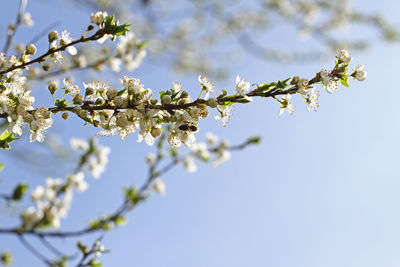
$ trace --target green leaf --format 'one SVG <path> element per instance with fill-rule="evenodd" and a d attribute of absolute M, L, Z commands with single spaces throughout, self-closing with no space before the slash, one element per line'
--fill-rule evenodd
<path fill-rule="evenodd" d="M 2 266 L 3 265 L 8 266 L 12 264 L 13 259 L 12 255 L 10 251 L 3 251 L 1 254 L 0 258 Z"/>
<path fill-rule="evenodd" d="M 226 96 L 227 95 L 227 91 L 223 89 L 222 90 L 223 93 L 218 96 L 217 98 L 220 99 Z"/>
<path fill-rule="evenodd" d="M 118 226 L 120 226 L 126 224 L 127 221 L 126 218 L 123 217 L 123 216 L 119 216 L 114 219 L 114 223 Z"/>
<path fill-rule="evenodd" d="M 124 34 L 130 30 L 130 27 L 129 29 L 130 24 L 128 23 L 119 25 L 117 21 L 115 19 L 114 15 L 112 16 L 107 16 L 105 20 L 105 24 L 104 31 L 105 33 L 110 34 L 114 36 L 121 36 L 126 35 Z"/>
<path fill-rule="evenodd" d="M 261 137 L 257 136 L 256 136 L 249 138 L 247 142 L 250 144 L 250 143 L 255 144 L 260 144 L 261 140 Z"/>
<path fill-rule="evenodd" d="M 178 156 L 178 151 L 179 153 L 178 149 L 174 148 L 170 148 L 169 151 L 170 156 L 174 158 Z"/>
<path fill-rule="evenodd" d="M 6 129 L 0 136 L 0 148 L 6 149 L 10 149 L 10 145 L 9 144 L 14 141 L 20 139 L 12 134 L 14 133 L 9 133 Z"/>
<path fill-rule="evenodd" d="M 270 83 L 264 83 L 258 86 L 258 90 L 264 92 L 271 90 L 274 86 L 275 88 L 276 83 L 274 82 Z"/>
<path fill-rule="evenodd" d="M 291 78 L 288 78 L 288 79 L 280 81 L 278 81 L 277 86 L 277 87 L 281 89 L 285 89 L 288 85 L 289 80 L 291 80 Z"/>
<path fill-rule="evenodd" d="M 98 229 L 102 226 L 101 225 L 99 220 L 92 220 L 94 221 L 89 221 L 89 228 L 93 230 L 94 229 Z"/>
<path fill-rule="evenodd" d="M 1 172 L 4 168 L 4 164 L 2 163 L 0 163 L 0 170 Z"/>
<path fill-rule="evenodd" d="M 144 41 L 142 42 L 138 45 L 137 46 L 138 49 L 141 50 L 145 48 L 149 45 L 149 42 L 148 41 Z"/>
<path fill-rule="evenodd" d="M 89 263 L 89 266 L 93 267 L 97 267 L 102 266 L 104 265 L 100 262 L 93 259 L 91 259 Z"/>
<path fill-rule="evenodd" d="M 132 206 L 134 206 L 143 201 L 148 197 L 145 196 L 140 194 L 137 190 L 135 186 L 132 186 L 128 188 L 123 188 L 125 199 L 129 200 Z"/>
<path fill-rule="evenodd" d="M 163 96 L 167 94 L 167 91 L 160 91 L 159 93 L 159 97 L 161 100 Z"/>
<path fill-rule="evenodd" d="M 14 190 L 12 194 L 12 199 L 15 201 L 20 201 L 25 194 L 26 194 L 28 187 L 26 183 L 22 183 L 18 185 L 14 188 Z"/>
<path fill-rule="evenodd" d="M 250 102 L 250 101 L 244 98 L 240 99 L 239 98 L 238 102 L 244 104 L 246 104 Z"/>
<path fill-rule="evenodd" d="M 348 87 L 349 87 L 348 79 L 348 75 L 343 75 L 339 80 L 339 81 L 343 86 Z"/>
<path fill-rule="evenodd" d="M 123 90 L 118 91 L 117 96 L 121 96 L 123 94 L 127 91 L 127 89 L 123 89 Z"/>
<path fill-rule="evenodd" d="M 223 105 L 220 106 L 230 106 L 234 105 L 234 102 L 229 101 L 225 101 Z M 240 100 L 238 102 L 242 103 L 240 101 Z"/>
<path fill-rule="evenodd" d="M 79 241 L 76 245 L 79 250 L 84 254 L 85 254 L 89 253 L 89 249 L 84 244 L 80 242 Z"/>

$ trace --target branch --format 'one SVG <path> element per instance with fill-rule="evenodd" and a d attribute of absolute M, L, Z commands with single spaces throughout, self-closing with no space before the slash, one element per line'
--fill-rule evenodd
<path fill-rule="evenodd" d="M 40 63 L 46 60 L 47 57 L 57 52 L 63 51 L 67 48 L 74 45 L 85 42 L 98 40 L 106 34 L 102 29 L 101 29 L 89 37 L 84 37 L 84 35 L 81 36 L 81 38 L 71 42 L 65 45 L 63 45 L 58 48 L 51 48 L 45 53 L 33 60 L 28 61 L 23 63 L 19 65 L 15 65 L 3 71 L 0 71 L 0 75 L 2 75 L 17 69 L 24 69 L 28 66 L 35 63 Z"/>

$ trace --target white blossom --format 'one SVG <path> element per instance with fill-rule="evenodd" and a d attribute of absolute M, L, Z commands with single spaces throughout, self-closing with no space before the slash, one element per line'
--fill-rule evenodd
<path fill-rule="evenodd" d="M 183 163 L 186 171 L 190 173 L 196 172 L 197 171 L 197 167 L 195 163 L 194 157 L 190 155 L 186 155 L 184 158 Z"/>
<path fill-rule="evenodd" d="M 281 107 L 279 111 L 279 115 L 282 115 L 286 109 L 291 115 L 295 110 L 295 106 L 293 102 L 291 100 L 291 94 L 286 94 L 288 95 L 283 96 L 281 102 Z"/>
<path fill-rule="evenodd" d="M 60 39 L 60 44 L 63 46 L 70 44 L 73 40 L 70 36 L 70 33 L 68 31 L 64 30 L 65 31 L 62 31 Z M 68 53 L 72 55 L 76 55 L 77 54 L 77 50 L 76 48 L 72 46 L 68 46 L 66 49 Z"/>
<path fill-rule="evenodd" d="M 338 85 L 334 78 L 329 72 L 325 70 L 321 70 L 320 74 L 322 81 L 322 83 L 328 93 L 331 94 L 336 90 L 338 89 Z"/>
<path fill-rule="evenodd" d="M 203 89 L 206 93 L 204 99 L 208 99 L 209 97 L 210 92 L 213 93 L 215 92 L 215 88 L 214 84 L 209 81 L 207 77 L 200 75 L 198 76 L 198 80 L 201 86 L 202 86 L 202 91 Z"/>
<path fill-rule="evenodd" d="M 105 20 L 108 15 L 106 11 L 101 12 L 100 10 L 99 12 L 93 13 L 90 15 L 91 23 L 98 24 L 96 25 L 101 25 Z"/>
<path fill-rule="evenodd" d="M 364 65 L 358 65 L 355 70 L 353 76 L 354 74 L 355 79 L 359 81 L 363 81 L 365 80 L 367 76 L 367 72 L 364 69 Z"/>
<path fill-rule="evenodd" d="M 166 186 L 162 179 L 158 177 L 154 179 L 152 189 L 157 193 L 161 195 L 165 195 L 166 191 Z"/>
<path fill-rule="evenodd" d="M 350 57 L 349 52 L 347 50 L 343 49 L 339 51 L 338 55 L 339 63 L 343 63 L 347 64 L 351 62 L 352 61 L 352 57 Z"/>
<path fill-rule="evenodd" d="M 210 132 L 207 132 L 206 135 L 206 139 L 208 144 L 211 145 L 215 145 L 218 141 L 219 139 L 217 138 L 219 137 L 214 134 Z"/>
<path fill-rule="evenodd" d="M 247 96 L 247 94 L 250 90 L 251 86 L 250 83 L 245 80 L 241 78 L 237 74 L 236 78 L 236 82 L 235 89 L 238 94 L 242 96 L 249 101 L 253 101 L 253 99 L 252 98 Z"/>
<path fill-rule="evenodd" d="M 306 100 L 306 107 L 309 113 L 313 108 L 316 112 L 316 108 L 319 107 L 318 102 L 319 97 L 320 95 L 319 91 L 316 91 L 314 87 L 308 96 Z"/>

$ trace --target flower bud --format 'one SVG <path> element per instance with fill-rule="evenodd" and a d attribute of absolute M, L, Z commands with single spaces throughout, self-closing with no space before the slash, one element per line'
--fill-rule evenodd
<path fill-rule="evenodd" d="M 15 50 L 20 53 L 22 53 L 24 50 L 24 45 L 20 43 L 15 46 Z"/>
<path fill-rule="evenodd" d="M 159 127 L 153 127 L 151 130 L 151 135 L 155 138 L 157 138 L 161 136 L 162 132 L 162 128 L 158 126 Z"/>
<path fill-rule="evenodd" d="M 99 98 L 95 101 L 95 105 L 102 105 L 104 102 L 104 100 L 100 98 Z"/>
<path fill-rule="evenodd" d="M 148 154 L 145 159 L 146 164 L 150 165 L 154 163 L 155 159 L 155 155 L 153 154 Z"/>
<path fill-rule="evenodd" d="M 209 114 L 210 113 L 208 109 L 209 108 L 203 108 L 199 111 L 201 112 L 201 116 L 204 118 L 206 118 Z"/>
<path fill-rule="evenodd" d="M 350 57 L 349 52 L 347 50 L 343 49 L 341 50 L 340 50 L 338 55 L 339 63 L 342 63 L 347 64 L 351 62 L 352 61 L 352 57 Z"/>
<path fill-rule="evenodd" d="M 43 70 L 47 72 L 48 71 L 50 70 L 50 66 L 47 64 L 43 64 L 42 67 Z"/>
<path fill-rule="evenodd" d="M 124 104 L 124 98 L 120 96 L 116 96 L 113 101 L 114 101 L 114 105 L 119 108 L 122 108 Z"/>
<path fill-rule="evenodd" d="M 31 43 L 32 44 L 27 45 L 26 50 L 26 54 L 29 55 L 34 55 L 36 53 L 37 49 L 35 45 Z"/>
<path fill-rule="evenodd" d="M 294 76 L 291 81 L 291 84 L 294 85 L 298 83 L 300 79 L 300 77 L 298 76 Z"/>
<path fill-rule="evenodd" d="M 187 91 L 182 91 L 181 96 L 180 94 L 181 98 L 185 98 L 189 96 L 189 95 Z"/>
<path fill-rule="evenodd" d="M 53 95 L 56 91 L 58 89 L 57 82 L 53 80 L 54 81 L 50 81 L 48 85 L 48 88 L 51 94 Z"/>
<path fill-rule="evenodd" d="M 59 36 L 57 31 L 51 31 L 50 33 L 49 31 L 48 38 L 48 39 L 50 43 L 59 39 Z"/>
<path fill-rule="evenodd" d="M 27 123 L 31 123 L 34 119 L 33 115 L 29 114 L 31 113 L 27 113 L 23 116 L 23 120 Z"/>
<path fill-rule="evenodd" d="M 126 116 L 123 112 L 119 112 L 121 113 L 118 113 L 116 120 L 116 125 L 122 128 L 124 128 L 128 125 L 128 121 Z"/>
<path fill-rule="evenodd" d="M 215 98 L 211 98 L 207 101 L 207 105 L 212 108 L 216 108 L 218 105 L 218 100 Z"/>
<path fill-rule="evenodd" d="M 367 72 L 364 69 L 364 65 L 358 65 L 356 69 L 352 75 L 355 79 L 359 81 L 363 81 L 365 80 L 367 76 Z"/>
<path fill-rule="evenodd" d="M 77 105 L 79 105 L 83 104 L 83 96 L 81 94 L 77 94 L 73 99 L 73 103 Z"/>
<path fill-rule="evenodd" d="M 90 87 L 87 87 L 85 91 L 85 95 L 87 96 L 91 96 L 90 95 L 94 94 L 94 89 Z"/>
<path fill-rule="evenodd" d="M 62 113 L 62 117 L 65 121 L 66 120 L 69 118 L 69 114 L 67 112 L 63 112 L 65 113 Z"/>
<path fill-rule="evenodd" d="M 109 100 L 113 100 L 117 95 L 118 91 L 114 88 L 109 88 L 111 89 L 107 90 L 106 94 Z"/>
<path fill-rule="evenodd" d="M 161 102 L 163 105 L 167 105 L 171 103 L 172 99 L 171 100 L 171 96 L 167 95 L 163 95 L 161 101 Z"/>

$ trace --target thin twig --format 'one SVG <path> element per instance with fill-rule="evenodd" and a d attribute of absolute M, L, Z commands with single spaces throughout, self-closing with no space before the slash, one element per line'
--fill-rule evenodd
<path fill-rule="evenodd" d="M 24 235 L 19 234 L 18 237 L 25 248 L 31 252 L 34 255 L 46 264 L 49 265 L 51 264 L 51 261 L 48 259 L 40 252 L 26 240 L 23 236 Z"/>
<path fill-rule="evenodd" d="M 34 44 L 42 38 L 52 29 L 60 25 L 61 23 L 60 21 L 56 21 L 48 26 L 43 30 L 33 37 L 31 41 L 27 43 L 31 43 Z"/>
<path fill-rule="evenodd" d="M 64 258 L 65 257 L 69 258 L 68 256 L 63 253 L 50 243 L 44 236 L 40 235 L 39 234 L 39 239 L 44 246 L 46 247 L 56 255 L 60 257 L 60 258 Z"/>
<path fill-rule="evenodd" d="M 7 33 L 7 38 L 6 43 L 3 49 L 3 53 L 7 53 L 12 43 L 14 37 L 16 33 L 18 28 L 22 22 L 23 14 L 25 10 L 27 4 L 27 0 L 21 0 L 20 3 L 19 9 L 17 15 L 16 22 L 13 24 L 9 25 L 9 27 Z"/>

